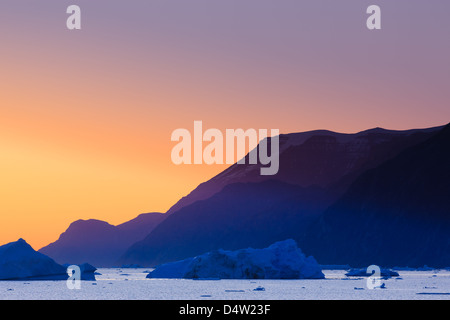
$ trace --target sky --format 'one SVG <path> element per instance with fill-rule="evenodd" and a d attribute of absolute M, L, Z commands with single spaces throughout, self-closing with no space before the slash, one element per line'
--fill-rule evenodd
<path fill-rule="evenodd" d="M 450 78 L 449 1 L 377 0 L 132 0 L 128 1 L 86 0 L 1 0 L 0 9 L 0 245 L 23 237 L 36 249 L 56 240 L 72 221 L 92 218 L 106 221 L 115 225 L 129 220 L 144 212 L 164 212 L 198 185 L 225 169 L 227 165 L 174 165 L 170 157 L 174 143 L 169 139 L 174 129 L 185 128 L 192 131 L 194 120 L 202 120 L 204 128 L 231 129 L 278 129 L 283 133 L 323 129 L 351 133 L 375 127 L 394 129 L 422 128 L 443 125 L 450 121 Z M 373 4 L 380 5 L 382 29 L 370 31 L 366 28 L 367 7 Z M 73 3 L 81 7 L 81 30 L 66 29 L 67 7 Z"/>

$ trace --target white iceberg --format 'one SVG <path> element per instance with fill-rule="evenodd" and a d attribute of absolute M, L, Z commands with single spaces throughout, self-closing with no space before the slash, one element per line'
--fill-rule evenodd
<path fill-rule="evenodd" d="M 38 280 L 52 280 L 67 279 L 66 269 L 47 256 L 36 251 L 23 239 L 19 239 L 18 241 L 9 243 L 0 247 L 0 280 L 17 280 L 21 279 Z"/>
<path fill-rule="evenodd" d="M 199 279 L 308 279 L 323 279 L 324 275 L 319 265 L 313 257 L 306 257 L 298 247 L 294 240 L 289 239 L 284 241 L 278 242 L 264 249 L 255 249 L 251 248 L 234 251 L 217 250 L 199 256 L 161 265 L 147 275 L 147 278 L 176 278 Z"/>

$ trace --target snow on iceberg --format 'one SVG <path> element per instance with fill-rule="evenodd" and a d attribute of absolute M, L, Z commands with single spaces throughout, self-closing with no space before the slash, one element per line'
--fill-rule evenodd
<path fill-rule="evenodd" d="M 63 280 L 67 278 L 66 268 L 58 264 L 53 260 L 45 255 L 35 251 L 25 240 L 19 239 L 18 241 L 9 243 L 0 247 L 0 280 L 16 280 L 20 279 L 39 280 Z"/>
<path fill-rule="evenodd" d="M 205 279 L 217 278 L 224 279 L 323 279 L 324 275 L 319 265 L 313 257 L 306 257 L 298 247 L 294 240 L 287 240 L 275 243 L 264 249 L 256 249 L 250 248 L 233 251 L 217 250 L 199 256 L 157 266 L 152 272 L 147 275 L 147 278 L 172 278 Z"/>

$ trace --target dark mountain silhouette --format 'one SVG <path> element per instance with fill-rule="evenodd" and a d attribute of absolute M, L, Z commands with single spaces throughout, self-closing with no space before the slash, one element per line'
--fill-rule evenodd
<path fill-rule="evenodd" d="M 120 263 L 136 263 L 142 265 L 156 265 L 164 262 L 182 259 L 220 248 L 227 250 L 235 250 L 245 247 L 262 247 L 267 246 L 279 239 L 295 235 L 305 227 L 314 216 L 322 212 L 331 202 L 331 197 L 323 189 L 316 187 L 305 188 L 278 181 L 267 181 L 258 183 L 240 183 L 228 185 L 220 192 L 206 200 L 201 200 L 183 208 L 167 217 L 162 228 L 157 227 L 144 241 L 132 245 Z"/>
<path fill-rule="evenodd" d="M 356 267 L 366 267 L 372 264 L 384 266 L 400 266 L 419 267 L 425 264 L 435 267 L 450 267 L 450 125 L 447 125 L 444 129 L 425 141 L 402 152 L 397 156 L 374 169 L 366 172 L 355 181 L 342 198 L 327 210 L 316 224 L 310 228 L 300 245 L 307 254 L 313 254 L 321 264 L 349 264 Z"/>
<path fill-rule="evenodd" d="M 316 131 L 280 136 L 280 170 L 276 176 L 260 176 L 260 165 L 234 165 L 209 181 L 202 184 L 189 195 L 178 202 L 169 212 L 169 217 L 157 227 L 143 240 L 130 247 L 120 261 L 124 263 L 135 263 L 151 266 L 184 258 L 220 248 L 230 250 L 248 247 L 262 248 L 274 242 L 289 238 L 300 239 L 312 222 L 330 205 L 335 201 L 360 174 L 396 156 L 402 151 L 431 137 L 439 128 L 421 130 L 393 131 L 378 128 L 354 134 L 343 134 L 326 131 Z"/>
<path fill-rule="evenodd" d="M 187 196 L 179 200 L 167 213 L 172 213 L 198 200 L 204 200 L 219 192 L 225 185 L 242 182 L 259 182 L 269 180 L 277 180 L 305 187 L 315 185 L 324 188 L 332 188 L 338 193 L 343 193 L 353 180 L 361 173 L 380 164 L 386 160 L 398 154 L 401 150 L 425 140 L 442 127 L 401 131 L 388 130 L 380 128 L 371 129 L 354 134 L 345 134 L 322 130 L 280 135 L 280 162 L 278 174 L 271 176 L 260 176 L 260 165 L 235 164 L 213 178 L 201 184 Z"/>
<path fill-rule="evenodd" d="M 115 226 L 103 221 L 91 219 L 92 220 L 80 220 L 73 222 L 65 232 L 61 234 L 58 240 L 39 250 L 42 253 L 50 257 L 61 264 L 81 264 L 87 262 L 98 267 L 111 267 L 130 245 L 142 239 L 156 227 L 160 223 L 165 219 L 166 215 L 161 213 L 148 213 L 139 215 L 139 216 L 125 223 Z"/>

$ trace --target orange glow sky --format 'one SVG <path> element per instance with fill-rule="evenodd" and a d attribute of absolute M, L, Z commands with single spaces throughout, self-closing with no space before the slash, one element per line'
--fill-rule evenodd
<path fill-rule="evenodd" d="M 199 184 L 223 170 L 227 166 L 175 166 L 170 159 L 172 131 L 178 128 L 192 129 L 194 120 L 202 120 L 205 129 L 248 128 L 279 129 L 281 133 L 326 129 L 344 132 L 355 132 L 378 126 L 393 129 L 423 128 L 449 123 L 450 45 L 448 40 L 450 3 L 443 1 L 376 1 L 383 9 L 383 30 L 372 32 L 365 27 L 365 10 L 372 2 L 347 0 L 339 1 L 200 0 L 142 1 L 76 1 L 82 10 L 82 31 L 70 31 L 65 28 L 66 10 L 71 1 L 41 1 L 3 0 L 0 7 L 0 244 L 24 238 L 36 249 L 54 241 L 74 220 L 94 218 L 118 225 L 144 212 L 165 211 Z"/>

